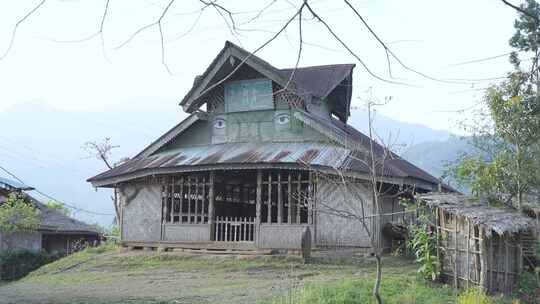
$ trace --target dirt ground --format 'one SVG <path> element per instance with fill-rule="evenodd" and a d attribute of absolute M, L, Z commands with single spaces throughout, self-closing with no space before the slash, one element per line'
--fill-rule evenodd
<path fill-rule="evenodd" d="M 374 267 L 372 259 L 359 257 L 353 264 L 322 257 L 315 258 L 308 264 L 297 258 L 272 257 L 268 256 L 234 256 L 191 254 L 172 252 L 163 253 L 136 251 L 120 252 L 116 251 L 90 256 L 81 256 L 69 257 L 44 267 L 21 280 L 0 286 L 0 303 L 269 303 L 306 283 L 328 281 L 344 278 L 372 275 Z M 411 262 L 389 257 L 386 262 L 386 271 L 415 271 Z"/>

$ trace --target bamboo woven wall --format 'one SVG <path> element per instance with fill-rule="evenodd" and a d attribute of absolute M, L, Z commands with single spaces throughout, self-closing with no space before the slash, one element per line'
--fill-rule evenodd
<path fill-rule="evenodd" d="M 453 286 L 460 288 L 467 288 L 477 286 L 481 286 L 491 293 L 511 294 L 517 282 L 519 274 L 523 268 L 523 246 L 521 234 L 505 234 L 501 236 L 495 233 L 486 234 L 484 228 L 474 224 L 467 218 L 446 212 L 440 208 L 436 208 L 436 230 L 439 240 L 438 253 L 442 268 L 442 277 Z"/>

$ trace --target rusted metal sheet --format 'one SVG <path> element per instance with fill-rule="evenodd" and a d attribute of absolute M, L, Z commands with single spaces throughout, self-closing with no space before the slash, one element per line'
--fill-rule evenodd
<path fill-rule="evenodd" d="M 321 143 L 235 143 L 231 144 L 223 144 L 182 148 L 154 155 L 140 159 L 133 159 L 111 170 L 94 177 L 89 180 L 106 178 L 130 173 L 146 169 L 216 164 L 277 163 L 294 163 L 302 165 L 313 165 L 339 168 L 348 158 L 350 151 L 336 145 Z"/>

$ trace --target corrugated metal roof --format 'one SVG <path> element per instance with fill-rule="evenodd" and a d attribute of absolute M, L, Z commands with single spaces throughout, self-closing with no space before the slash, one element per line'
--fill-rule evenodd
<path fill-rule="evenodd" d="M 1 177 L 0 178 L 0 188 L 2 188 L 10 190 L 32 190 L 33 188 L 29 186 L 23 184 L 19 182 L 9 179 Z"/>
<path fill-rule="evenodd" d="M 107 178 L 134 172 L 144 169 L 188 166 L 224 164 L 269 163 L 294 163 L 304 165 L 324 166 L 335 167 L 344 163 L 351 151 L 333 144 L 310 142 L 312 143 L 233 143 L 181 148 L 153 155 L 146 158 L 133 159 L 111 170 L 93 177 L 89 181 Z"/>

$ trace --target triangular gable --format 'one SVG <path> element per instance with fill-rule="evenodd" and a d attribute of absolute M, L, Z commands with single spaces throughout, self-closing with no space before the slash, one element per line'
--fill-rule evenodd
<path fill-rule="evenodd" d="M 189 116 L 181 122 L 167 132 L 155 141 L 134 157 L 134 159 L 139 158 L 143 158 L 147 157 L 151 155 L 167 144 L 174 139 L 188 128 L 200 119 L 199 117 L 200 113 L 196 113 L 198 114 L 193 114 Z"/>
<path fill-rule="evenodd" d="M 200 100 L 204 95 L 218 85 L 215 82 L 215 78 L 220 69 L 226 65 L 230 65 L 230 57 L 234 58 L 237 64 L 248 65 L 266 77 L 283 87 L 288 86 L 288 90 L 297 95 L 302 96 L 307 94 L 301 91 L 293 81 L 289 82 L 289 78 L 284 75 L 281 71 L 260 58 L 228 41 L 227 40 L 224 47 L 201 76 L 197 77 L 193 86 L 180 103 L 184 110 L 189 113 L 195 111 L 204 101 Z M 231 72 L 239 66 L 231 66 Z M 217 80 L 218 84 L 222 79 Z"/>

